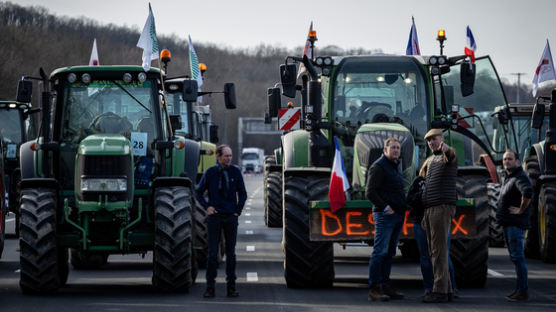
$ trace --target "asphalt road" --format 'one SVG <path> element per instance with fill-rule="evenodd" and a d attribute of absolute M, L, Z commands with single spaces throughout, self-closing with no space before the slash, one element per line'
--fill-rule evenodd
<path fill-rule="evenodd" d="M 283 276 L 281 243 L 282 230 L 265 228 L 263 219 L 262 176 L 245 177 L 249 198 L 240 220 L 237 249 L 238 275 L 237 287 L 241 296 L 237 298 L 226 298 L 225 293 L 224 265 L 219 269 L 217 281 L 216 298 L 203 299 L 205 270 L 201 270 L 194 286 L 186 294 L 168 294 L 156 292 L 151 285 L 151 255 L 147 254 L 144 259 L 139 256 L 110 256 L 108 265 L 99 270 L 71 270 L 67 285 L 52 296 L 23 296 L 19 289 L 19 265 L 18 242 L 13 235 L 13 216 L 8 216 L 6 245 L 0 264 L 0 311 L 213 311 L 370 311 L 408 311 L 556 311 L 556 265 L 545 264 L 537 260 L 528 260 L 530 296 L 530 301 L 523 303 L 509 303 L 503 297 L 512 291 L 515 283 L 514 270 L 505 248 L 490 248 L 489 253 L 489 275 L 486 287 L 482 289 L 461 289 L 459 293 L 460 298 L 445 304 L 424 304 L 419 300 L 423 292 L 419 265 L 401 258 L 398 252 L 392 271 L 393 286 L 406 295 L 405 299 L 391 302 L 368 302 L 367 294 L 368 259 L 371 251 L 371 247 L 349 247 L 344 250 L 338 245 L 335 249 L 335 263 L 336 277 L 333 289 L 287 289 Z"/>

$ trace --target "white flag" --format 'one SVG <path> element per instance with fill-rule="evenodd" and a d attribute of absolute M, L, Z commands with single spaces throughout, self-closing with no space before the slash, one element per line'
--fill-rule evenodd
<path fill-rule="evenodd" d="M 149 15 L 145 24 L 144 28 L 136 46 L 143 49 L 142 61 L 142 65 L 145 71 L 149 71 L 151 64 L 151 60 L 159 58 L 159 52 L 158 43 L 156 35 L 155 22 L 150 3 L 149 4 Z"/>
<path fill-rule="evenodd" d="M 533 91 L 532 89 L 533 96 L 536 96 L 538 85 L 542 82 L 556 79 L 556 75 L 555 71 L 554 64 L 551 53 L 548 40 L 547 39 L 547 43 L 542 55 L 541 59 L 537 68 L 532 82 L 533 84 Z"/>
<path fill-rule="evenodd" d="M 96 39 L 95 37 L 93 44 L 92 50 L 89 63 L 90 66 L 96 66 L 100 65 L 99 62 L 98 52 L 97 50 Z"/>
<path fill-rule="evenodd" d="M 191 75 L 193 79 L 197 81 L 198 86 L 198 90 L 201 91 L 201 87 L 203 83 L 203 79 L 200 70 L 198 58 L 193 45 L 190 35 L 189 36 L 189 55 L 190 65 Z"/>

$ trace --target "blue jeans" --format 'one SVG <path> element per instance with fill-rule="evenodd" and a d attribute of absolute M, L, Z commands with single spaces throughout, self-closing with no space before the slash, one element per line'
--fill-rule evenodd
<path fill-rule="evenodd" d="M 503 226 L 505 240 L 508 247 L 509 252 L 511 261 L 514 263 L 517 277 L 517 281 L 516 290 L 522 291 L 528 294 L 528 272 L 524 254 L 524 244 L 525 234 L 526 230 L 513 226 Z"/>
<path fill-rule="evenodd" d="M 422 228 L 421 223 L 414 223 L 413 230 L 414 235 L 418 248 L 420 255 L 420 260 L 421 272 L 423 277 L 423 281 L 425 292 L 431 292 L 433 288 L 434 281 L 432 264 L 429 253 L 427 240 L 426 231 Z M 452 262 L 450 257 L 448 257 L 448 261 L 451 281 L 452 287 L 455 292 L 456 286 L 454 270 Z M 450 246 L 451 234 L 449 234 L 447 242 L 447 247 L 449 251 Z"/>
<path fill-rule="evenodd" d="M 208 244 L 208 252 L 206 276 L 207 288 L 215 288 L 215 279 L 217 275 L 218 257 L 221 234 L 223 231 L 225 242 L 226 265 L 227 285 L 229 287 L 235 287 L 236 276 L 235 272 L 236 264 L 236 257 L 235 250 L 237 235 L 238 217 L 231 214 L 221 214 L 217 213 L 206 217 Z"/>
<path fill-rule="evenodd" d="M 373 217 L 375 225 L 374 243 L 369 266 L 369 286 L 372 287 L 376 285 L 388 285 L 390 282 L 390 275 L 392 263 L 392 259 L 395 254 L 403 224 L 404 217 L 398 213 L 388 214 L 381 212 L 373 212 Z"/>

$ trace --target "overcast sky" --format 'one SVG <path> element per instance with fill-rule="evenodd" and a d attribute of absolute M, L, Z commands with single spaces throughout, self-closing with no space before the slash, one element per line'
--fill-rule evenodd
<path fill-rule="evenodd" d="M 478 46 L 476 55 L 490 54 L 501 76 L 513 82 L 517 79 L 512 73 L 525 73 L 521 82 L 530 84 L 548 38 L 554 52 L 556 48 L 556 0 L 464 0 L 460 1 L 360 0 L 315 0 L 311 1 L 295 0 L 151 0 L 158 35 L 174 34 L 185 40 L 190 33 L 193 41 L 219 44 L 225 47 L 242 48 L 253 47 L 263 43 L 291 48 L 304 45 L 310 21 L 313 21 L 318 38 L 317 46 L 336 45 L 345 49 L 349 48 L 382 49 L 385 53 L 405 54 L 411 23 L 411 17 L 414 16 L 422 55 L 439 54 L 439 49 L 436 34 L 438 29 L 446 29 L 445 54 L 450 56 L 462 53 L 466 42 L 466 25 L 470 26 Z M 17 4 L 46 6 L 54 15 L 76 17 L 84 16 L 100 22 L 132 27 L 140 31 L 143 27 L 148 14 L 148 0 L 96 0 L 92 1 L 64 0 L 15 0 Z"/>

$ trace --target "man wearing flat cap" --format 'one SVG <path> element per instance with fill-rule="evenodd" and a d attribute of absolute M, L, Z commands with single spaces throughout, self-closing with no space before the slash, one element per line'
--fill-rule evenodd
<path fill-rule="evenodd" d="M 423 297 L 423 303 L 437 303 L 451 301 L 453 296 L 448 263 L 449 252 L 447 247 L 447 243 L 452 219 L 455 214 L 457 199 L 456 183 L 457 173 L 457 157 L 454 149 L 445 144 L 442 129 L 432 129 L 426 133 L 425 138 L 433 154 L 425 161 L 426 173 L 425 186 L 422 199 L 425 209 L 425 213 L 422 225 L 426 232 L 433 269 L 434 281 L 432 292 Z"/>

